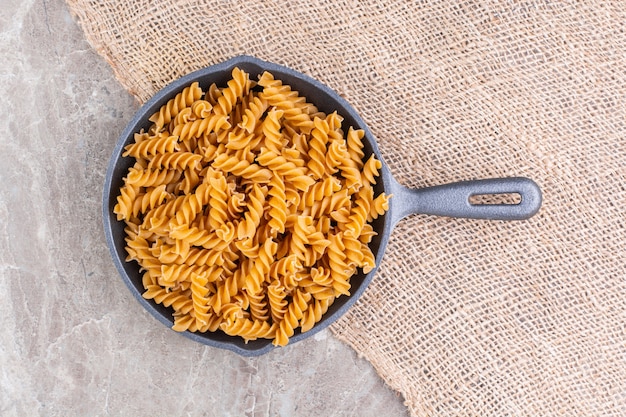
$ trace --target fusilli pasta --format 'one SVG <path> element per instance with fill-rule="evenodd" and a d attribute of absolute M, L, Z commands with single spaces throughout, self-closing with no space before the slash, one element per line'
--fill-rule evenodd
<path fill-rule="evenodd" d="M 196 82 L 185 88 L 150 117 L 151 127 L 134 135 L 134 142 L 125 147 L 123 156 L 137 160 L 128 171 L 113 210 L 119 221 L 125 222 L 127 261 L 136 261 L 143 272 L 144 298 L 173 309 L 173 329 L 177 331 L 208 332 L 220 331 L 247 341 L 261 338 L 272 339 L 275 345 L 285 346 L 297 330 L 305 333 L 321 320 L 336 298 L 350 295 L 350 278 L 360 267 L 365 274 L 375 268 L 375 257 L 368 245 L 376 233 L 369 223 L 389 210 L 389 195 L 382 193 L 374 197 L 374 187 L 382 165 L 374 155 L 367 158 L 363 147 L 363 131 L 349 127 L 345 135 L 341 125 L 344 119 L 335 112 L 327 115 L 267 71 L 254 82 L 244 70 L 235 67 L 225 87 L 213 84 L 204 92 Z"/>

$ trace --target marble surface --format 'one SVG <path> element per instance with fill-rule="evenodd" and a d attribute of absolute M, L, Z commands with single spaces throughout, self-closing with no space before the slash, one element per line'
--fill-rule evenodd
<path fill-rule="evenodd" d="M 7 117 L 0 126 L 0 312 L 0 416 L 119 416 L 123 415 L 232 416 L 407 416 L 402 398 L 385 386 L 371 365 L 325 331 L 312 338 L 258 358 L 244 358 L 230 352 L 202 346 L 169 330 L 143 311 L 119 278 L 106 247 L 101 222 L 101 193 L 107 162 L 118 136 L 139 105 L 120 87 L 107 63 L 90 48 L 62 0 L 3 0 L 0 16 L 0 104 Z"/>

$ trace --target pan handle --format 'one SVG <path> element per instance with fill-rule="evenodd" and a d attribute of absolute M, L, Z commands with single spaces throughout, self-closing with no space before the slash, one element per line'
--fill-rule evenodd
<path fill-rule="evenodd" d="M 394 224 L 406 216 L 413 214 L 422 214 L 462 218 L 494 220 L 523 220 L 531 217 L 541 208 L 542 198 L 541 190 L 535 182 L 527 178 L 519 177 L 512 177 L 458 182 L 419 189 L 407 188 L 392 180 L 391 189 L 393 193 L 392 204 L 392 220 Z M 478 195 L 501 195 L 503 194 L 519 194 L 521 201 L 516 204 L 471 204 L 470 197 Z"/>

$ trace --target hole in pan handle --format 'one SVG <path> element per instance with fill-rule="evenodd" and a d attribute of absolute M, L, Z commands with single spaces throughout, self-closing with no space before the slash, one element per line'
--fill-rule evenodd
<path fill-rule="evenodd" d="M 494 220 L 524 220 L 530 218 L 540 209 L 542 202 L 542 194 L 538 185 L 532 180 L 522 177 L 514 177 L 510 178 L 501 178 L 465 181 L 417 189 L 407 188 L 392 180 L 391 189 L 394 195 L 393 224 L 410 214 L 423 214 L 449 217 Z M 478 195 L 496 195 L 500 194 L 518 194 L 522 200 L 516 204 L 471 204 L 470 197 Z"/>

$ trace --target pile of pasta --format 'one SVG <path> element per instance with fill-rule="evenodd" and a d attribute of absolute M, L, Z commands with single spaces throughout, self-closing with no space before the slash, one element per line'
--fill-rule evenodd
<path fill-rule="evenodd" d="M 365 159 L 362 140 L 364 132 L 351 127 L 345 132 L 341 129 L 342 117 L 336 113 L 324 114 L 289 86 L 265 72 L 255 81 L 243 70 L 235 68 L 225 86 L 210 85 L 204 92 L 197 82 L 187 86 L 149 119 L 151 127 L 135 134 L 133 143 L 125 147 L 124 156 L 136 159 L 124 179 L 114 210 L 118 220 L 125 222 L 127 261 L 136 261 L 141 267 L 145 298 L 173 309 L 173 329 L 177 331 L 206 332 L 222 331 L 229 335 L 242 337 L 246 341 L 262 338 L 272 339 L 274 345 L 285 346 L 297 328 L 304 333 L 318 323 L 336 298 L 350 295 L 350 278 L 360 269 L 367 274 L 375 265 L 374 256 L 368 245 L 375 234 L 370 222 L 388 210 L 390 196 L 383 193 L 374 196 L 374 187 L 382 163 L 373 155 Z"/>

